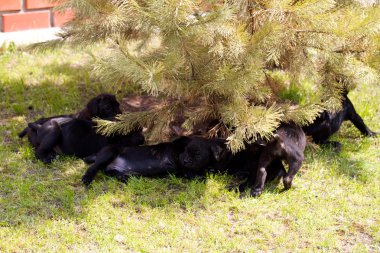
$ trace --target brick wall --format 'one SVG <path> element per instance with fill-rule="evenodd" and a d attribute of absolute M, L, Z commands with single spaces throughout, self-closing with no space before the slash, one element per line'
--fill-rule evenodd
<path fill-rule="evenodd" d="M 46 0 L 0 0 L 0 32 L 9 32 L 33 29 L 47 28 L 54 27 L 59 27 L 69 20 L 73 17 L 73 13 L 68 11 L 64 13 L 59 13 L 51 8 L 57 5 Z"/>

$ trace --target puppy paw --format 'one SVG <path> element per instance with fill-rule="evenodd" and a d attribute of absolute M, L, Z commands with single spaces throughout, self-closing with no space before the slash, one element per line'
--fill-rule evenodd
<path fill-rule="evenodd" d="M 42 161 L 43 163 L 48 164 L 53 163 L 51 162 L 55 159 L 56 155 L 55 153 L 46 153 L 48 154 L 40 152 L 37 151 L 36 153 L 36 157 Z"/>
<path fill-rule="evenodd" d="M 292 179 L 288 177 L 284 177 L 283 180 L 284 188 L 287 190 L 291 188 L 292 184 Z"/>
<path fill-rule="evenodd" d="M 47 156 L 49 157 L 42 158 L 43 163 L 48 164 L 52 163 L 52 161 L 53 161 L 55 157 L 53 156 Z"/>
<path fill-rule="evenodd" d="M 90 185 L 93 180 L 93 177 L 92 177 L 88 175 L 84 175 L 81 180 L 83 184 L 88 185 Z"/>
<path fill-rule="evenodd" d="M 251 196 L 256 197 L 260 196 L 261 195 L 263 190 L 259 188 L 256 188 L 251 191 Z"/>
<path fill-rule="evenodd" d="M 377 137 L 378 134 L 380 134 L 375 132 L 369 131 L 367 134 L 367 136 L 372 137 Z"/>

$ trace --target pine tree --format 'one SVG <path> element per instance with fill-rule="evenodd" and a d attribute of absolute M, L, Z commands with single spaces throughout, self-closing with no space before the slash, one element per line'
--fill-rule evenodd
<path fill-rule="evenodd" d="M 323 110 L 339 110 L 342 92 L 364 83 L 376 84 L 378 80 L 379 58 L 380 5 L 363 6 L 354 1 L 312 0 L 299 1 L 293 0 L 264 0 L 260 1 L 244 0 L 211 1 L 169 0 L 68 0 L 63 2 L 61 9 L 69 8 L 75 11 L 75 18 L 64 29 L 62 36 L 64 42 L 79 45 L 86 45 L 102 41 L 108 43 L 108 48 L 97 55 L 93 70 L 95 75 L 108 82 L 113 82 L 118 89 L 123 89 L 125 84 L 137 86 L 142 91 L 161 98 L 167 102 L 159 108 L 144 112 L 128 113 L 121 116 L 119 123 L 100 121 L 100 130 L 107 134 L 117 131 L 127 133 L 137 126 L 148 127 L 148 139 L 159 142 L 163 137 L 163 131 L 176 115 L 185 115 L 184 127 L 189 128 L 200 122 L 215 119 L 221 121 L 232 150 L 236 151 L 244 147 L 244 142 L 251 142 L 261 138 L 269 138 L 281 122 L 293 122 L 300 125 L 308 124 Z"/>

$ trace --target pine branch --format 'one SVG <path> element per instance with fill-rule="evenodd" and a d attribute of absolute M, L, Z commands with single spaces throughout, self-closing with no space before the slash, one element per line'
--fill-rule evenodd
<path fill-rule="evenodd" d="M 340 108 L 343 91 L 354 87 L 364 82 L 374 84 L 379 81 L 380 7 L 364 8 L 350 1 L 316 0 L 297 1 L 293 0 L 274 1 L 260 0 L 195 1 L 187 0 L 119 0 L 115 1 L 101 0 L 66 0 L 62 7 L 75 9 L 76 17 L 63 31 L 64 43 L 83 45 L 104 41 L 110 46 L 96 54 L 96 60 L 92 72 L 108 83 L 114 83 L 115 87 L 127 84 L 138 88 L 139 92 L 146 92 L 164 99 L 168 104 L 147 112 L 132 113 L 121 116 L 118 122 L 99 121 L 101 131 L 108 134 L 115 132 L 126 133 L 139 126 L 148 128 L 147 135 L 153 141 L 165 139 L 171 122 L 179 115 L 184 118 L 184 126 L 188 129 L 200 123 L 215 119 L 221 121 L 220 127 L 227 134 L 230 148 L 235 152 L 243 148 L 245 143 L 254 141 L 260 138 L 269 138 L 281 122 L 293 122 L 300 125 L 308 124 L 323 110 L 335 111 Z"/>

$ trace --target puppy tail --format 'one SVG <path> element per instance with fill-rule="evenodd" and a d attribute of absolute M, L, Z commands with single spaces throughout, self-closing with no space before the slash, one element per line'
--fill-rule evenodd
<path fill-rule="evenodd" d="M 23 128 L 25 129 L 19 133 L 18 132 L 18 137 L 21 138 L 23 138 L 27 133 L 27 131 L 28 127 L 25 127 L 27 128 Z"/>

